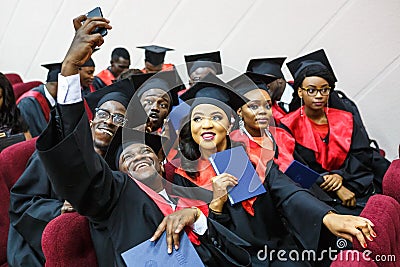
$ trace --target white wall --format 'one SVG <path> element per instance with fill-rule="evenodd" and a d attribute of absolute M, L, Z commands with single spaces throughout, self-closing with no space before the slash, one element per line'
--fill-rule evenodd
<path fill-rule="evenodd" d="M 154 0 L 150 1 L 128 0 L 101 1 L 87 0 L 83 1 L 73 0 L 30 0 L 8 1 L 2 0 L 2 15 L 0 19 L 0 72 L 19 72 L 25 81 L 46 79 L 46 71 L 39 64 L 61 61 L 73 37 L 72 17 L 85 13 L 97 5 L 101 6 L 105 17 L 110 18 L 113 29 L 109 33 L 102 48 L 93 57 L 99 71 L 107 66 L 112 49 L 121 45 L 130 51 L 132 59 L 132 66 L 143 67 L 143 51 L 134 47 L 153 43 L 177 49 L 167 54 L 166 61 L 178 65 L 184 62 L 183 55 L 221 49 L 223 64 L 239 71 L 244 71 L 248 61 L 253 57 L 286 56 L 290 59 L 323 47 L 327 52 L 339 81 L 337 87 L 343 90 L 358 104 L 368 131 L 371 137 L 376 139 L 391 159 L 397 158 L 397 151 L 400 140 L 400 92 L 400 0 L 340 0 L 332 1 L 310 0 L 281 0 L 277 1 L 249 0 Z M 288 70 L 284 69 L 287 78 L 291 79 Z"/>

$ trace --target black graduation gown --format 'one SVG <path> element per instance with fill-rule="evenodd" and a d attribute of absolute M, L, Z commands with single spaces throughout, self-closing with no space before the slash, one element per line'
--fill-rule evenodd
<path fill-rule="evenodd" d="M 125 173 L 111 171 L 103 158 L 96 154 L 93 148 L 89 125 L 86 115 L 82 116 L 84 109 L 82 102 L 72 105 L 58 106 L 63 125 L 64 131 L 60 131 L 60 124 L 52 117 L 49 126 L 40 137 L 37 142 L 39 156 L 45 166 L 51 182 L 56 193 L 69 201 L 76 210 L 81 214 L 88 217 L 94 245 L 100 266 L 125 266 L 121 253 L 150 238 L 164 217 L 161 211 L 150 197 Z M 249 244 L 212 220 L 208 220 L 208 230 L 206 234 L 200 237 L 201 245 L 194 247 L 207 266 L 235 266 L 231 263 L 220 261 L 220 251 L 227 252 L 233 258 L 244 264 L 249 264 L 250 258 L 246 251 L 238 246 Z M 65 134 L 65 139 L 61 136 Z"/>
<path fill-rule="evenodd" d="M 29 127 L 29 130 L 33 138 L 34 137 L 39 136 L 42 131 L 46 128 L 48 123 L 44 115 L 41 107 L 38 101 L 33 97 L 25 97 L 18 103 L 18 107 L 20 110 L 22 116 L 25 120 Z M 45 97 L 44 88 L 44 84 L 32 89 L 32 90 L 40 92 Z M 50 108 L 50 104 L 47 100 L 47 103 Z"/>
<path fill-rule="evenodd" d="M 321 162 L 316 159 L 316 153 L 312 148 L 314 138 L 312 130 L 307 118 L 302 118 L 300 114 L 300 110 L 293 112 L 283 119 L 282 118 L 280 127 L 287 131 L 280 136 L 282 145 L 280 147 L 284 153 L 293 155 L 293 158 L 307 165 L 318 173 L 335 173 L 343 176 L 343 185 L 356 194 L 357 206 L 353 208 L 344 207 L 335 193 L 327 193 L 321 190 L 318 185 L 323 182 L 322 178 L 318 179 L 313 189 L 320 199 L 330 204 L 341 213 L 355 215 L 359 215 L 368 199 L 374 192 L 373 180 L 374 178 L 373 163 L 373 151 L 366 139 L 360 132 L 360 128 L 353 122 L 351 113 L 331 108 L 327 114 L 329 126 L 329 131 L 325 141 L 329 147 L 328 151 L 337 157 L 338 153 L 343 153 L 338 147 L 343 145 L 346 142 L 350 142 L 347 154 L 342 156 L 344 160 L 342 164 L 338 168 L 331 170 L 324 168 L 322 164 L 330 165 L 333 159 L 328 157 L 326 161 Z M 345 124 L 337 126 L 341 120 Z"/>
<path fill-rule="evenodd" d="M 267 246 L 269 252 L 271 249 L 278 250 L 282 249 L 287 251 L 292 249 L 299 250 L 295 242 L 303 249 L 312 250 L 323 249 L 329 246 L 336 238 L 332 234 L 328 233 L 326 228 L 322 224 L 322 219 L 332 208 L 317 199 L 307 190 L 300 188 L 292 182 L 292 180 L 278 170 L 277 166 L 274 162 L 264 182 L 267 193 L 258 196 L 253 205 L 254 212 L 254 216 L 250 215 L 243 207 L 240 203 L 232 206 L 228 203 L 225 203 L 222 214 L 216 214 L 211 211 L 209 217 L 214 219 L 250 243 L 252 247 L 249 252 L 251 253 L 252 257 L 253 266 L 296 266 L 307 266 L 306 262 L 268 262 L 268 258 L 264 260 L 259 260 L 256 254 Z M 209 203 L 212 198 L 212 192 L 204 188 L 199 189 L 195 184 L 179 174 L 175 173 L 174 178 L 174 184 L 182 186 L 184 192 L 190 192 L 192 198 L 199 197 L 200 199 Z M 294 241 L 289 231 L 298 239 Z M 197 187 L 194 191 L 187 189 L 191 187 Z"/>
<path fill-rule="evenodd" d="M 36 152 L 30 158 L 26 169 L 11 189 L 10 194 L 10 206 L 9 210 L 10 220 L 10 227 L 7 248 L 7 257 L 10 266 L 43 266 L 45 261 L 41 246 L 41 241 L 42 233 L 46 225 L 53 219 L 61 214 L 61 208 L 64 201 L 56 196 L 52 188 L 45 169 Z"/>

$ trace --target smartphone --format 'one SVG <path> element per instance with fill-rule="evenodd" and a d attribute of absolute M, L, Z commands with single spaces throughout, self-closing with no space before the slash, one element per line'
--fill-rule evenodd
<path fill-rule="evenodd" d="M 89 18 L 94 17 L 103 17 L 103 15 L 100 7 L 97 7 L 87 13 L 86 16 L 87 17 Z M 90 33 L 93 34 L 99 33 L 103 36 L 106 36 L 107 34 L 107 29 L 98 27 L 97 27 Z"/>

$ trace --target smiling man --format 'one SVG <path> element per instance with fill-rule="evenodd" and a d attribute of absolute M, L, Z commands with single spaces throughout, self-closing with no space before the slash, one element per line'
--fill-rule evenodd
<path fill-rule="evenodd" d="M 47 223 L 59 215 L 64 211 L 71 211 L 71 206 L 61 197 L 54 192 L 42 162 L 39 158 L 36 151 L 32 156 L 26 169 L 11 190 L 10 195 L 10 226 L 7 250 L 8 261 L 10 266 L 43 266 L 45 261 L 41 246 L 41 239 L 42 233 Z M 118 128 L 125 123 L 125 112 L 133 92 L 131 84 L 129 80 L 122 80 L 94 93 L 89 94 L 86 98 L 88 104 L 95 112 L 94 118 L 90 123 L 94 149 L 99 155 L 104 156 L 112 139 Z"/>

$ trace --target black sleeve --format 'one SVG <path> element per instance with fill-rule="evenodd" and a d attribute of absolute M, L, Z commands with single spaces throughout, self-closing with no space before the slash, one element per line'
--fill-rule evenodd
<path fill-rule="evenodd" d="M 104 83 L 99 77 L 95 76 L 93 81 L 92 84 L 96 91 L 106 86 Z"/>
<path fill-rule="evenodd" d="M 33 138 L 34 137 L 39 136 L 42 131 L 46 128 L 47 124 L 47 122 L 43 114 L 41 107 L 34 99 L 35 98 L 28 97 L 21 99 L 21 100 L 18 105 L 18 107 L 21 113 L 21 115 L 27 124 L 28 124 L 29 130 Z"/>
<path fill-rule="evenodd" d="M 37 148 L 39 156 L 45 167 L 56 194 L 69 201 L 76 210 L 83 215 L 91 217 L 94 219 L 102 219 L 110 215 L 112 209 L 117 201 L 124 179 L 114 179 L 115 177 L 123 175 L 117 173 L 113 174 L 104 160 L 94 151 L 92 138 L 88 120 L 84 109 L 83 102 L 79 103 L 60 107 L 60 117 L 62 121 L 65 138 L 60 138 L 60 134 L 55 117 L 53 116 L 47 128 L 37 141 Z"/>
<path fill-rule="evenodd" d="M 44 263 L 44 258 L 41 247 L 41 239 L 42 233 L 45 227 L 49 222 L 60 214 L 63 201 L 55 197 L 53 192 L 45 170 L 36 152 L 34 152 L 25 171 L 13 186 L 10 192 L 10 206 L 9 210 L 10 220 L 10 233 L 8 245 L 15 248 L 26 248 L 18 253 L 20 258 L 24 258 L 23 253 L 27 254 L 32 253 L 31 257 L 41 259 Z M 18 255 L 8 255 L 13 258 Z M 9 250 L 13 254 L 17 252 Z M 13 235 L 13 231 L 18 232 Z"/>
<path fill-rule="evenodd" d="M 371 167 L 373 164 L 373 149 L 370 147 L 368 142 L 359 136 L 361 136 L 359 128 L 354 124 L 352 137 L 352 141 L 349 152 L 347 156 L 345 161 L 340 170 L 336 171 L 332 171 L 332 173 L 337 173 L 343 177 L 343 185 L 348 188 L 355 193 L 357 197 L 364 195 L 372 185 L 374 176 L 373 171 Z"/>
<path fill-rule="evenodd" d="M 305 249 L 311 249 L 316 250 L 318 247 L 319 240 L 323 226 L 322 219 L 332 208 L 314 197 L 310 191 L 299 187 L 288 177 L 280 171 L 274 162 L 266 178 L 268 182 L 268 189 L 271 193 L 274 202 L 276 206 L 282 213 L 288 222 L 292 232 Z"/>

